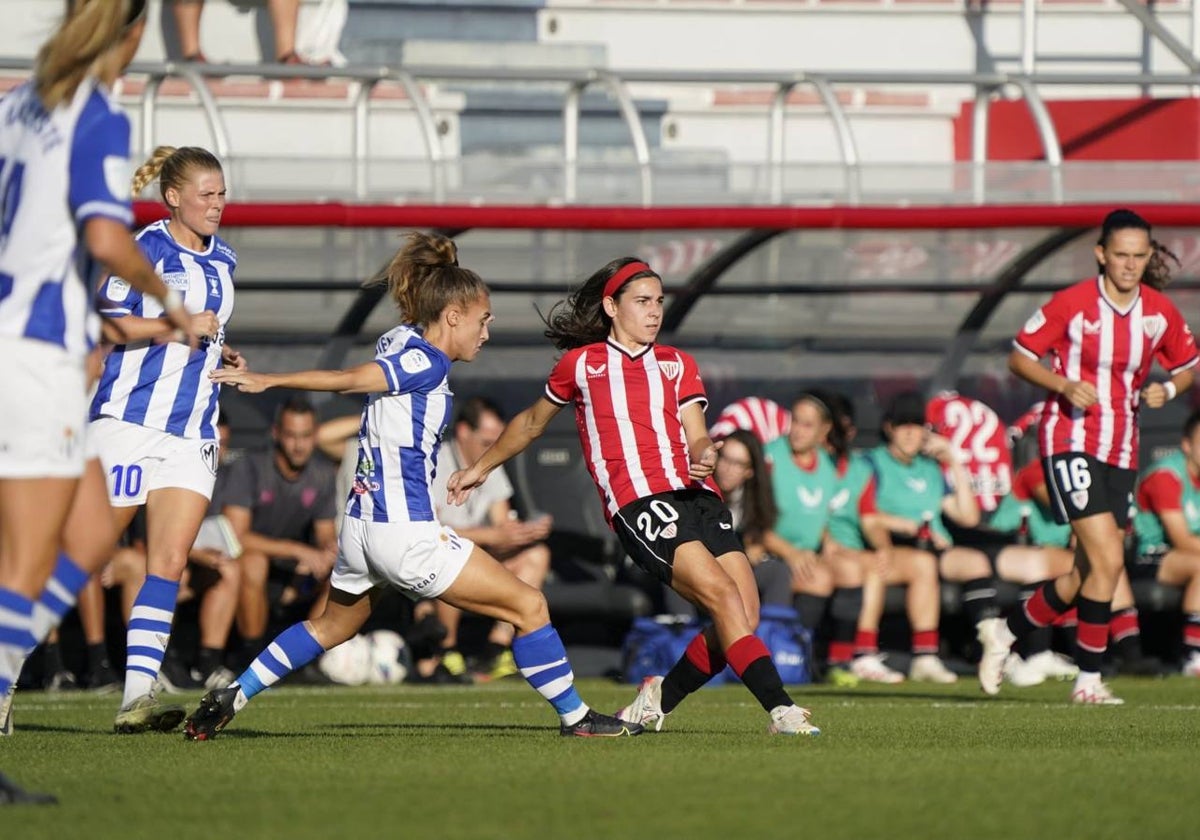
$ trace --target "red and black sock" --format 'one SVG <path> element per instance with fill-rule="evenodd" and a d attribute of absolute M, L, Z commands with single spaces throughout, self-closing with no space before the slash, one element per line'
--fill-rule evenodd
<path fill-rule="evenodd" d="M 870 655 L 878 653 L 878 630 L 872 630 L 860 629 L 856 631 L 854 648 L 855 647 L 855 656 Z"/>
<path fill-rule="evenodd" d="M 729 665 L 759 702 L 763 709 L 769 712 L 776 707 L 793 705 L 793 701 L 786 691 L 766 645 L 756 636 L 749 634 L 735 641 L 725 652 Z"/>
<path fill-rule="evenodd" d="M 1036 628 L 1047 627 L 1055 623 L 1058 618 L 1070 609 L 1071 605 L 1063 601 L 1056 592 L 1053 581 L 1048 581 L 1035 592 L 1025 603 L 1021 609 L 1015 610 L 1009 616 L 1007 622 L 1009 630 L 1019 639 L 1024 638 Z"/>
<path fill-rule="evenodd" d="M 723 670 L 726 664 L 725 657 L 720 650 L 710 646 L 704 633 L 698 633 L 689 643 L 683 655 L 664 678 L 661 689 L 661 707 L 664 713 L 670 713 L 689 694 L 701 688 L 715 675 Z"/>
<path fill-rule="evenodd" d="M 1026 633 L 1018 647 L 1018 651 L 1025 659 L 1051 649 L 1053 634 L 1052 628 L 1048 627 L 1034 627 Z M 1022 587 L 1020 594 L 1021 605 L 1016 609 L 1021 610 L 1026 602 L 1044 585 L 1046 581 L 1039 582 Z"/>
<path fill-rule="evenodd" d="M 1082 672 L 1100 673 L 1102 659 L 1107 649 L 1108 627 L 1111 610 L 1111 603 L 1091 600 L 1080 595 L 1077 599 L 1078 618 L 1076 663 Z"/>
<path fill-rule="evenodd" d="M 927 655 L 937 655 L 939 648 L 939 636 L 937 628 L 928 630 L 914 630 L 912 633 L 912 652 L 914 656 Z"/>
<path fill-rule="evenodd" d="M 1200 613 L 1185 613 L 1184 636 L 1184 643 L 1187 654 L 1200 654 Z"/>
<path fill-rule="evenodd" d="M 1109 631 L 1111 643 L 1116 653 L 1127 662 L 1141 659 L 1143 654 L 1137 607 L 1129 607 L 1112 613 L 1109 622 Z"/>

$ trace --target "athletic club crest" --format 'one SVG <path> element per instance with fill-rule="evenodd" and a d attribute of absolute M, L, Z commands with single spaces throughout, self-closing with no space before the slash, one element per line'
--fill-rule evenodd
<path fill-rule="evenodd" d="M 666 539 L 673 539 L 678 533 L 677 525 L 675 523 L 671 523 L 662 529 L 661 536 Z"/>
<path fill-rule="evenodd" d="M 1084 510 L 1088 504 L 1089 494 L 1087 490 L 1075 490 L 1070 493 L 1070 498 L 1075 507 L 1079 510 Z"/>
<path fill-rule="evenodd" d="M 1160 314 L 1154 314 L 1152 315 L 1144 316 L 1141 320 L 1142 329 L 1147 339 L 1153 343 L 1158 341 L 1164 334 L 1167 326 L 1165 317 Z"/>
<path fill-rule="evenodd" d="M 659 361 L 658 366 L 664 377 L 670 380 L 674 380 L 680 375 L 682 366 L 680 362 L 676 360 L 674 361 Z"/>

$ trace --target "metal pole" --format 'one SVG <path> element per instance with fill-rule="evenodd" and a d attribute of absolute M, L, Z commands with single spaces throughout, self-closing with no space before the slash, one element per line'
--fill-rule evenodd
<path fill-rule="evenodd" d="M 971 136 L 972 148 L 972 199 L 975 204 L 982 205 L 986 200 L 988 133 L 990 107 L 992 88 L 977 84 L 972 115 L 972 132 Z"/>
<path fill-rule="evenodd" d="M 148 157 L 155 146 L 156 102 L 158 92 L 164 77 L 160 75 L 149 76 L 142 94 L 141 111 L 141 157 Z"/>
<path fill-rule="evenodd" d="M 768 149 L 769 193 L 771 203 L 779 204 L 783 202 L 784 170 L 786 135 L 786 105 L 788 97 L 795 86 L 795 82 L 784 82 L 777 85 L 770 107 L 769 116 Z"/>
<path fill-rule="evenodd" d="M 444 157 L 433 111 L 421 87 L 409 72 L 402 70 L 392 72 L 392 78 L 401 83 L 412 104 L 420 126 L 431 170 L 432 183 L 431 187 L 433 199 L 436 203 L 444 202 L 446 193 Z"/>
<path fill-rule="evenodd" d="M 639 178 L 642 206 L 650 206 L 653 200 L 652 179 L 650 168 L 650 156 L 649 149 L 640 115 L 625 83 L 615 74 L 606 72 L 600 74 L 599 78 L 609 89 L 616 100 L 620 111 L 630 133 L 633 149 L 639 172 Z"/>
<path fill-rule="evenodd" d="M 197 94 L 206 118 L 213 141 L 215 154 L 222 159 L 228 158 L 230 151 L 230 146 L 227 133 L 216 102 L 209 89 L 207 82 L 195 68 L 190 66 L 177 67 L 178 74 L 188 82 Z M 169 72 L 176 69 L 173 65 L 168 64 L 167 68 Z"/>
<path fill-rule="evenodd" d="M 1051 198 L 1054 203 L 1062 203 L 1064 199 L 1064 192 L 1062 166 L 1063 162 L 1062 149 L 1052 118 L 1036 87 L 1030 79 L 1021 77 L 1013 77 L 1012 81 L 1021 89 L 1028 108 L 1037 128 L 1043 147 L 1045 158 L 1049 168 L 1050 180 Z"/>
<path fill-rule="evenodd" d="M 1026 74 L 1033 74 L 1036 69 L 1037 32 L 1037 15 L 1036 0 L 1022 0 L 1021 31 L 1021 71 Z"/>
<path fill-rule="evenodd" d="M 358 83 L 359 87 L 354 102 L 353 141 L 354 194 L 357 199 L 365 199 L 368 193 L 367 176 L 367 162 L 369 154 L 369 106 L 370 96 L 377 81 L 363 80 Z"/>
<path fill-rule="evenodd" d="M 828 80 L 823 77 L 811 76 L 806 79 L 814 85 L 830 116 L 837 137 L 845 171 L 847 199 L 850 204 L 857 204 L 861 197 L 861 182 L 859 168 L 859 157 L 853 133 L 844 110 Z"/>
<path fill-rule="evenodd" d="M 563 199 L 568 204 L 574 204 L 578 197 L 578 172 L 579 126 L 582 94 L 587 82 L 577 82 L 569 85 L 564 96 L 563 109 L 563 159 L 564 163 L 563 184 Z"/>

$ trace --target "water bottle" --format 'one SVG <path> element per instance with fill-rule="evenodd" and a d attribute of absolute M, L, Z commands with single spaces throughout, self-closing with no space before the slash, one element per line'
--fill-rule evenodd
<path fill-rule="evenodd" d="M 930 552 L 934 552 L 934 547 L 932 523 L 932 513 L 927 511 L 922 514 L 922 519 L 917 531 L 915 539 L 915 546 L 918 550 Z"/>

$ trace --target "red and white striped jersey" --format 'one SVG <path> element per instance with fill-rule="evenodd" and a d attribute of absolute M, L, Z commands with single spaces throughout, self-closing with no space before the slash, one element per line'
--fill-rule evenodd
<path fill-rule="evenodd" d="M 710 429 L 710 436 L 715 440 L 721 439 L 738 429 L 749 431 L 765 444 L 788 433 L 790 426 L 791 414 L 777 403 L 769 399 L 751 396 L 737 400 L 724 408 Z"/>
<path fill-rule="evenodd" d="M 556 405 L 575 404 L 576 422 L 587 466 L 601 496 L 608 522 L 621 507 L 650 495 L 684 489 L 705 489 L 720 495 L 712 478 L 700 483 L 689 478 L 689 454 L 680 412 L 691 403 L 708 404 L 695 360 L 690 355 L 672 347 L 654 344 L 632 353 L 610 340 L 577 347 L 565 353 L 552 370 L 545 388 L 545 396 Z"/>
<path fill-rule="evenodd" d="M 953 391 L 943 391 L 930 400 L 926 407 L 926 422 L 934 432 L 949 439 L 959 461 L 969 475 L 974 495 L 981 510 L 989 513 L 995 510 L 1003 496 L 1010 492 L 1012 481 L 1012 460 L 1004 425 L 994 410 L 979 400 L 962 396 Z M 951 480 L 952 473 L 946 471 L 947 482 Z"/>
<path fill-rule="evenodd" d="M 1137 468 L 1138 443 L 1137 416 L 1140 390 L 1155 359 L 1173 376 L 1197 364 L 1198 358 L 1194 337 L 1174 304 L 1162 293 L 1143 284 L 1133 302 L 1122 310 L 1103 292 L 1102 277 L 1079 282 L 1058 292 L 1029 319 L 1013 343 L 1017 349 L 1035 359 L 1051 353 L 1053 371 L 1071 380 L 1093 383 L 1098 393 L 1098 402 L 1087 409 L 1075 409 L 1063 395 L 1048 394 L 1039 429 L 1042 456 L 1077 451 L 1119 468 Z"/>

